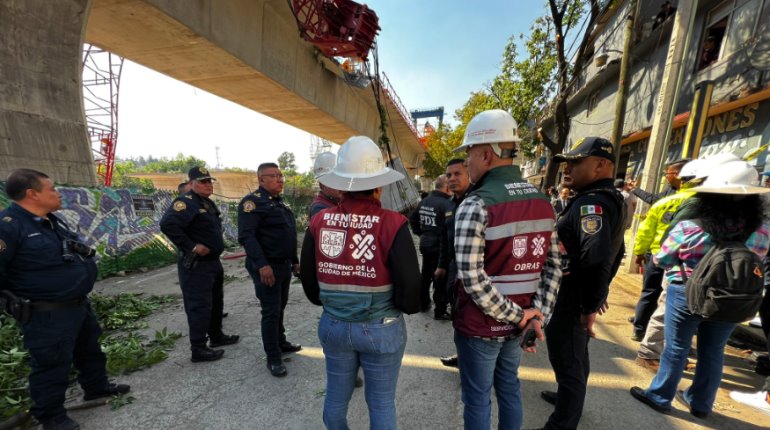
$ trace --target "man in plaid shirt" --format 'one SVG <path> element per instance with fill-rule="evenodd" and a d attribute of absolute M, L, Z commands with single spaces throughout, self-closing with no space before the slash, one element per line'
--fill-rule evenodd
<path fill-rule="evenodd" d="M 465 429 L 489 429 L 491 425 L 491 391 L 494 386 L 498 402 L 498 429 L 519 429 L 522 424 L 522 410 L 518 369 L 522 351 L 535 352 L 534 340 L 529 344 L 521 343 L 522 333 L 532 329 L 538 339 L 544 339 L 542 324 L 551 316 L 561 277 L 560 245 L 554 229 L 554 214 L 548 198 L 522 179 L 519 168 L 512 165 L 518 139 L 516 121 L 504 110 L 492 110 L 480 113 L 468 123 L 463 144 L 455 150 L 466 150 L 469 176 L 475 185 L 457 210 L 454 243 L 458 272 L 456 286 L 456 313 L 453 321 L 462 389 Z"/>

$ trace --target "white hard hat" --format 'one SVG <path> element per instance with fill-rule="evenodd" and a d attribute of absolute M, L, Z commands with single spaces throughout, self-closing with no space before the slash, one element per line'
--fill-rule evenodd
<path fill-rule="evenodd" d="M 320 183 L 334 189 L 342 191 L 362 191 L 377 188 L 403 179 L 404 175 L 386 166 L 380 149 L 370 138 L 363 136 L 354 136 L 347 140 L 338 151 L 336 164 L 331 172 L 318 178 Z"/>
<path fill-rule="evenodd" d="M 463 143 L 453 150 L 459 152 L 474 145 L 490 144 L 493 148 L 498 156 L 501 156 L 501 151 L 498 143 L 515 143 L 522 140 L 518 135 L 518 125 L 516 121 L 508 112 L 498 109 L 494 109 L 481 112 L 472 118 L 466 128 Z"/>
<path fill-rule="evenodd" d="M 693 186 L 703 182 L 712 173 L 717 171 L 724 164 L 736 161 L 740 161 L 740 158 L 734 154 L 728 152 L 711 155 L 706 157 L 693 160 L 684 165 L 678 175 L 680 179 L 684 180 L 686 184 Z"/>
<path fill-rule="evenodd" d="M 759 187 L 759 175 L 756 169 L 750 164 L 742 160 L 727 162 L 719 166 L 718 169 L 711 173 L 701 186 L 696 187 L 691 190 L 706 193 L 731 194 L 740 194 L 744 195 L 755 194 L 761 194 L 770 192 L 770 188 Z"/>
<path fill-rule="evenodd" d="M 705 159 L 698 158 L 688 162 L 683 166 L 678 174 L 678 178 L 685 180 L 690 180 L 699 178 L 701 174 L 705 173 L 705 169 L 702 168 L 706 166 L 706 164 L 711 164 Z"/>
<path fill-rule="evenodd" d="M 318 154 L 314 162 L 313 172 L 315 179 L 319 179 L 321 177 L 331 172 L 336 164 L 336 156 L 334 153 L 326 151 Z"/>

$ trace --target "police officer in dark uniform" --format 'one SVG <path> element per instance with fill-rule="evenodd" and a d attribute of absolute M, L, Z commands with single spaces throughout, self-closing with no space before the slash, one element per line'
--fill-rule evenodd
<path fill-rule="evenodd" d="M 597 137 L 588 137 L 580 140 L 572 151 L 554 156 L 554 162 L 567 162 L 564 171 L 564 185 L 577 191 L 577 195 L 570 200 L 557 222 L 558 235 L 566 249 L 568 260 L 552 317 L 545 330 L 549 359 L 554 370 L 558 386 L 558 392 L 546 391 L 541 393 L 542 398 L 556 406 L 544 429 L 576 429 L 582 414 L 589 368 L 588 339 L 595 336 L 593 325 L 597 315 L 605 311 L 610 282 L 616 273 L 623 255 L 623 237 L 625 213 L 623 195 L 614 188 L 613 177 L 615 149 L 608 140 Z"/>
<path fill-rule="evenodd" d="M 224 249 L 224 244 L 220 214 L 216 204 L 208 198 L 213 192 L 213 179 L 205 168 L 196 166 L 190 169 L 188 175 L 191 189 L 176 198 L 161 220 L 160 225 L 161 231 L 179 248 L 178 273 L 188 322 L 191 347 L 191 362 L 214 361 L 222 358 L 224 351 L 210 348 L 234 344 L 239 341 L 239 335 L 227 335 L 222 332 L 224 270 L 219 258 Z"/>
<path fill-rule="evenodd" d="M 83 389 L 85 401 L 125 393 L 131 389 L 128 385 L 108 383 L 105 366 L 106 358 L 98 342 L 102 331 L 86 295 L 92 290 L 97 274 L 94 251 L 80 241 L 78 237 L 62 220 L 52 213 L 61 208 L 61 196 L 47 175 L 31 169 L 18 169 L 8 177 L 5 190 L 14 203 L 0 213 L 0 302 L 21 324 L 25 346 L 30 356 L 29 390 L 33 403 L 31 414 L 47 429 L 69 430 L 79 428 L 78 424 L 67 416 L 63 405 L 72 364 L 78 371 L 78 381 Z"/>
<path fill-rule="evenodd" d="M 455 300 L 454 287 L 457 276 L 457 269 L 454 246 L 455 230 L 455 211 L 470 190 L 470 179 L 465 159 L 455 158 L 448 162 L 446 168 L 446 175 L 449 189 L 452 194 L 451 201 L 451 209 L 445 213 L 445 220 L 441 240 L 438 264 L 433 278 L 445 284 L 447 301 L 453 310 Z M 457 354 L 439 358 L 444 366 L 457 367 Z M 450 312 L 447 319 L 451 319 L 451 312 Z"/>
<path fill-rule="evenodd" d="M 259 189 L 243 198 L 238 207 L 239 242 L 244 248 L 247 256 L 245 265 L 254 282 L 256 295 L 261 304 L 261 330 L 264 349 L 267 356 L 267 368 L 273 376 L 282 377 L 287 375 L 287 370 L 282 360 L 282 353 L 298 352 L 302 347 L 286 340 L 284 324 L 284 310 L 287 304 L 292 273 L 299 274 L 299 261 L 297 255 L 297 235 L 295 218 L 291 210 L 283 201 L 280 194 L 283 190 L 284 177 L 276 163 L 262 163 L 258 169 Z"/>
<path fill-rule="evenodd" d="M 420 202 L 408 219 L 413 232 L 420 237 L 420 250 L 422 257 L 421 311 L 427 311 L 430 307 L 430 285 L 434 282 L 434 298 L 435 306 L 434 319 L 446 319 L 446 309 L 447 305 L 446 290 L 442 286 L 436 287 L 433 276 L 438 264 L 441 240 L 446 213 L 452 210 L 453 206 L 448 192 L 447 179 L 445 175 L 440 175 L 434 182 L 434 190 Z"/>

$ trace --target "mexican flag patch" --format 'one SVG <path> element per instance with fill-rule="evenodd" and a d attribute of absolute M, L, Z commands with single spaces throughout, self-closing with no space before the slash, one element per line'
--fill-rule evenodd
<path fill-rule="evenodd" d="M 580 215 L 582 216 L 596 214 L 602 214 L 602 207 L 598 205 L 584 205 L 580 207 Z"/>

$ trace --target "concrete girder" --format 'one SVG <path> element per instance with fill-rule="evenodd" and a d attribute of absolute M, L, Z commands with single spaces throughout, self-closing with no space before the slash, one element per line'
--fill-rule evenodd
<path fill-rule="evenodd" d="M 90 0 L 69 0 L 53 2 L 46 0 L 3 0 L 0 4 L 0 91 L 0 177 L 5 178 L 11 171 L 23 167 L 44 171 L 57 182 L 75 185 L 93 186 L 97 182 L 82 104 L 81 65 L 83 36 Z"/>
<path fill-rule="evenodd" d="M 229 0 L 225 2 L 213 0 L 93 0 L 86 33 L 87 41 L 157 71 L 338 144 L 353 135 L 366 135 L 375 139 L 379 136 L 379 117 L 371 88 L 357 88 L 346 84 L 330 61 L 318 53 L 314 47 L 300 38 L 294 18 L 285 0 Z M 416 168 L 424 149 L 398 112 L 397 108 L 381 93 L 391 121 L 389 131 L 393 156 L 400 156 L 408 169 Z"/>

